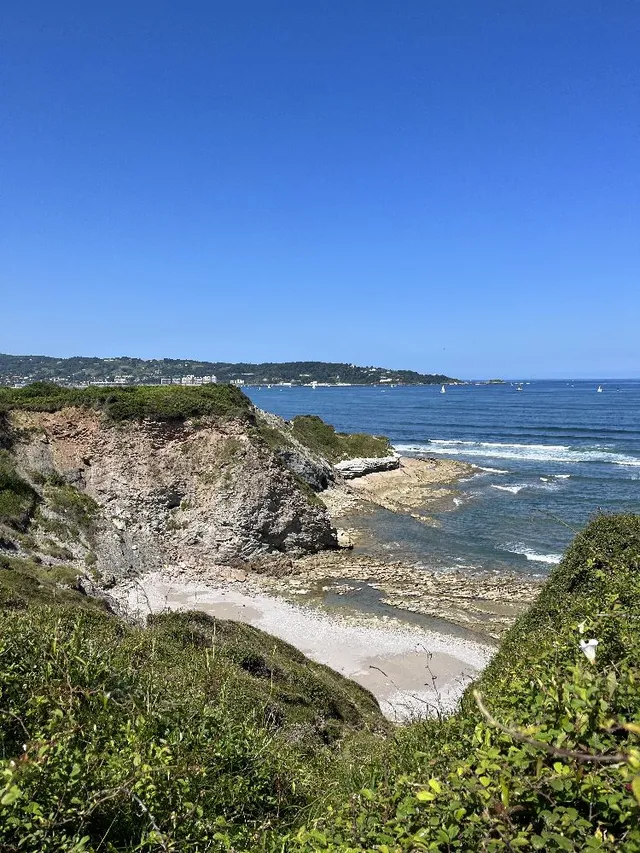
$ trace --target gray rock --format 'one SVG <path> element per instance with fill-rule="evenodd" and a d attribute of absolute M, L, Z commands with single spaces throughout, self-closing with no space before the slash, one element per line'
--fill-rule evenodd
<path fill-rule="evenodd" d="M 278 451 L 278 456 L 287 469 L 298 476 L 316 492 L 325 490 L 335 479 L 330 465 L 323 461 L 316 460 L 307 455 L 303 455 L 299 450 L 286 448 Z"/>
<path fill-rule="evenodd" d="M 306 453 L 285 435 L 282 448 L 274 448 L 256 438 L 254 426 L 245 422 L 203 417 L 197 431 L 181 423 L 125 422 L 116 429 L 91 410 L 68 410 L 52 413 L 19 413 L 20 425 L 46 431 L 49 443 L 41 445 L 38 432 L 26 430 L 14 451 L 23 471 L 54 472 L 73 481 L 74 471 L 83 470 L 84 479 L 78 490 L 92 498 L 97 505 L 90 534 L 79 542 L 76 557 L 79 562 L 91 555 L 97 576 L 124 577 L 183 562 L 206 566 L 228 564 L 234 560 L 250 561 L 270 552 L 297 555 L 337 548 L 336 533 L 325 507 L 301 486 L 300 479 L 319 491 L 336 476 L 327 461 Z M 87 469 L 82 460 L 91 457 L 91 466 Z M 274 430 L 285 423 L 274 419 Z M 292 451 L 281 457 L 280 449 Z"/>
<path fill-rule="evenodd" d="M 89 578 L 85 576 L 78 576 L 72 588 L 89 597 L 95 598 L 103 602 L 107 610 L 111 613 L 128 621 L 129 619 L 126 609 L 117 600 Z"/>
<path fill-rule="evenodd" d="M 351 479 L 367 475 L 372 473 L 391 470 L 398 468 L 400 463 L 400 457 L 396 455 L 391 456 L 374 458 L 358 458 L 347 460 L 338 463 L 333 467 L 346 479 Z"/>

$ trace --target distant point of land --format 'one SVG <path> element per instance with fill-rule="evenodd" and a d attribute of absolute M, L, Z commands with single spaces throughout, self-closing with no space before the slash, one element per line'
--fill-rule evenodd
<path fill-rule="evenodd" d="M 199 385 L 216 382 L 250 386 L 276 384 L 307 385 L 413 385 L 455 383 L 460 381 L 442 374 L 425 374 L 410 370 L 396 370 L 380 367 L 328 362 L 234 363 L 173 359 L 161 359 L 147 360 L 127 357 L 109 358 L 85 357 L 57 358 L 48 356 L 0 354 L 0 385 L 22 385 L 40 381 L 48 381 L 71 386 L 98 384 L 146 385 L 167 384 Z"/>

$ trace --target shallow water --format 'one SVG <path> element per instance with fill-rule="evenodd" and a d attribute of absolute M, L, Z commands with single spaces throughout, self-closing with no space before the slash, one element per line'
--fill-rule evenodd
<path fill-rule="evenodd" d="M 415 560 L 432 569 L 507 570 L 543 576 L 556 563 L 572 536 L 596 512 L 640 512 L 640 380 L 596 381 L 530 381 L 518 392 L 516 384 L 448 386 L 444 395 L 438 387 L 245 388 L 255 405 L 287 418 L 306 413 L 317 414 L 341 431 L 361 431 L 388 435 L 401 454 L 448 457 L 473 462 L 485 470 L 458 485 L 458 493 L 448 508 L 434 514 L 436 525 L 430 527 L 414 519 L 380 510 L 360 522 L 373 534 L 364 548 L 381 548 L 392 557 Z"/>
<path fill-rule="evenodd" d="M 426 631 L 416 625 L 392 626 L 378 618 L 365 624 L 356 623 L 339 612 L 330 613 L 273 597 L 226 588 L 208 587 L 202 583 L 181 582 L 151 573 L 130 586 L 126 581 L 111 592 L 133 613 L 161 612 L 166 610 L 198 609 L 220 619 L 232 619 L 253 625 L 294 645 L 313 660 L 325 664 L 369 689 L 377 698 L 383 711 L 390 719 L 399 720 L 432 712 L 436 709 L 449 710 L 454 707 L 466 685 L 489 661 L 494 651 L 492 647 L 464 637 L 445 623 L 446 633 Z"/>

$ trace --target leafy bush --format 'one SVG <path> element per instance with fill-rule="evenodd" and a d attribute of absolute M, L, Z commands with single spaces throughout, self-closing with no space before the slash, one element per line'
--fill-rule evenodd
<path fill-rule="evenodd" d="M 97 850 L 253 850 L 271 825 L 290 825 L 311 797 L 314 760 L 321 769 L 324 743 L 352 731 L 386 727 L 373 698 L 363 689 L 318 664 L 312 664 L 297 650 L 248 626 L 217 622 L 201 613 L 155 616 L 148 629 L 130 628 L 113 618 L 75 609 L 38 607 L 0 616 L 0 756 L 0 850 L 60 851 Z"/>
<path fill-rule="evenodd" d="M 495 660 L 466 695 L 461 711 L 451 719 L 410 725 L 387 754 L 384 771 L 372 765 L 370 783 L 342 803 L 333 803 L 326 815 L 286 838 L 284 850 L 415 851 L 589 850 L 640 851 L 640 520 L 637 516 L 599 517 L 577 538 L 551 577 L 540 598 L 507 635 Z M 594 663 L 587 659 L 579 644 L 589 638 L 599 639 Z"/>
<path fill-rule="evenodd" d="M 325 423 L 321 418 L 311 415 L 303 415 L 292 419 L 292 434 L 303 444 L 315 452 L 327 458 L 330 462 L 335 463 L 346 459 L 357 458 L 383 457 L 392 454 L 392 449 L 389 441 L 386 437 L 357 433 L 352 434 L 336 432 L 333 426 Z"/>
<path fill-rule="evenodd" d="M 45 495 L 49 509 L 54 512 L 64 516 L 66 522 L 88 533 L 92 532 L 95 519 L 99 509 L 98 504 L 88 495 L 80 491 L 70 484 L 65 483 L 61 485 L 50 485 L 45 490 Z"/>

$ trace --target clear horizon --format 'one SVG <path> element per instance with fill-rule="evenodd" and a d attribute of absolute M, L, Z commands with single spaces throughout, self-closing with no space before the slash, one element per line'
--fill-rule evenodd
<path fill-rule="evenodd" d="M 640 173 L 637 141 L 640 7 L 631 0 L 541 3 L 526 8 L 505 2 L 490 3 L 355 0 L 348 5 L 244 2 L 228 6 L 197 2 L 186 10 L 147 2 L 90 7 L 71 0 L 53 6 L 40 0 L 8 4 L 0 37 L 3 132 L 0 142 L 3 205 L 0 210 L 0 283 L 4 302 L 1 350 L 18 353 L 95 353 L 101 358 L 125 351 L 138 358 L 166 357 L 228 362 L 334 361 L 450 375 L 513 378 L 614 380 L 640 377 Z"/>

